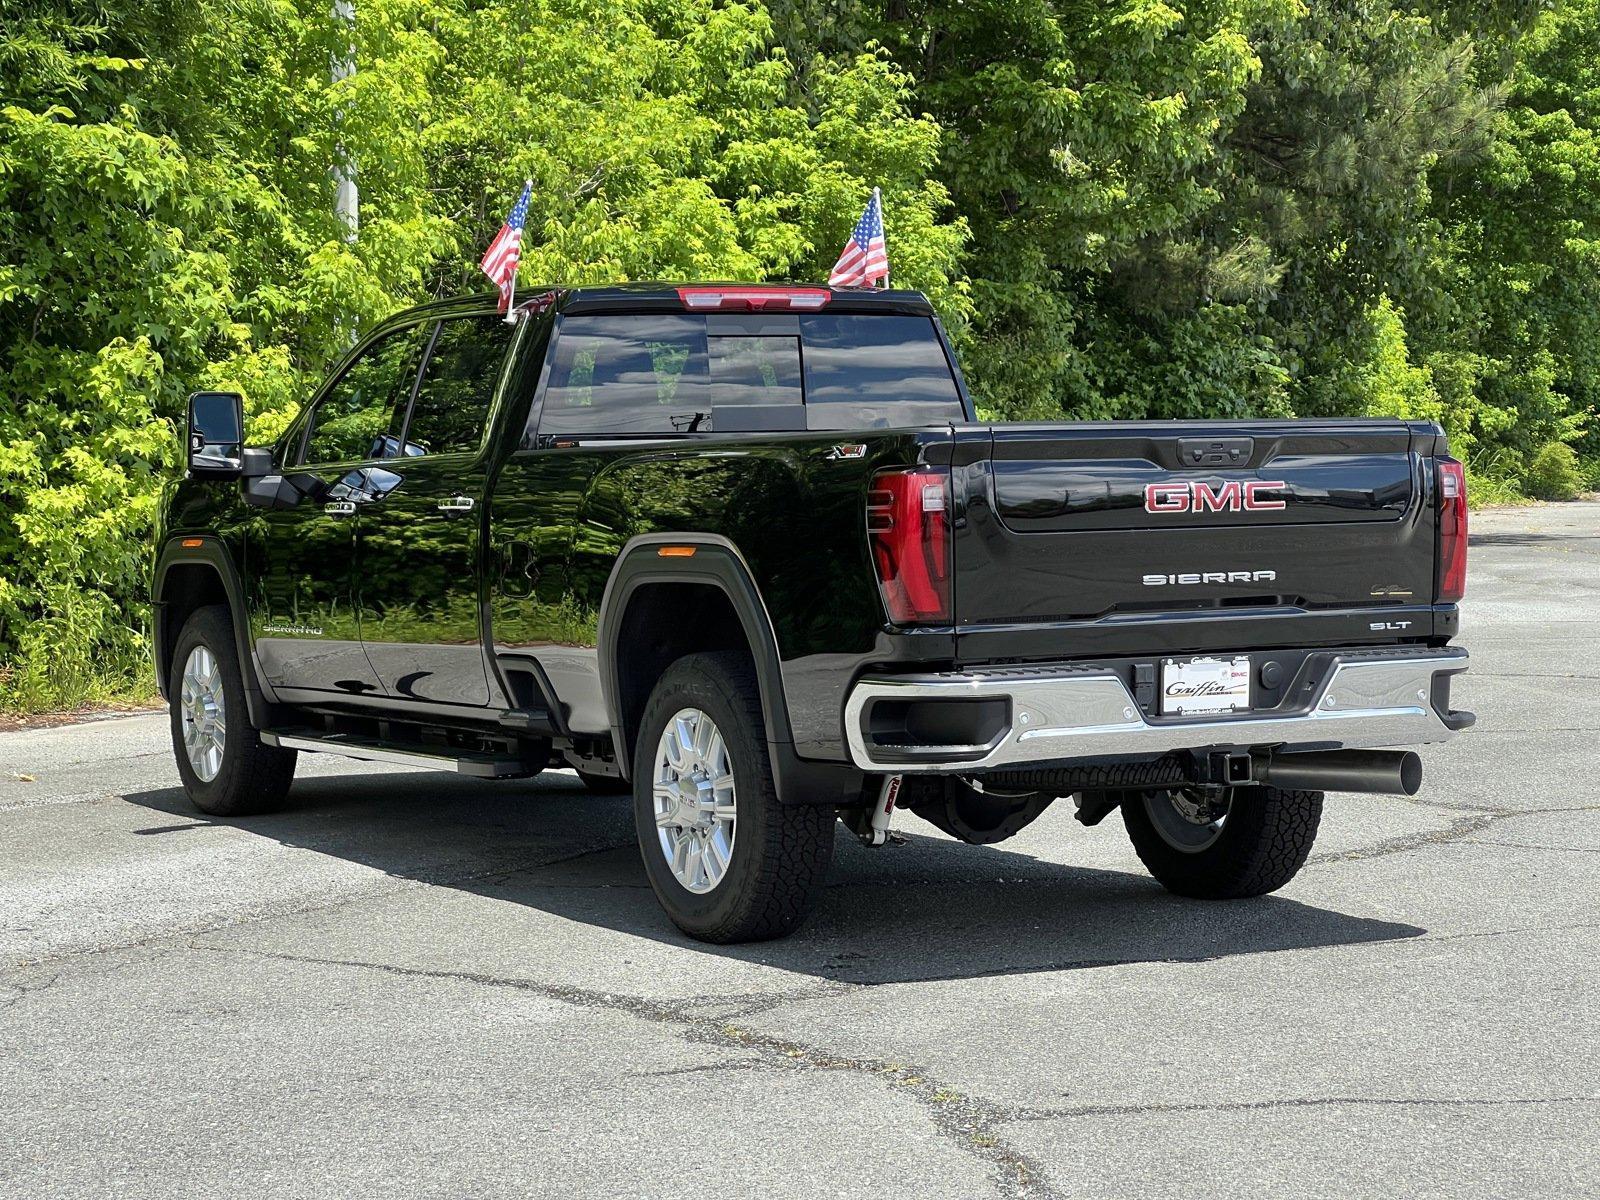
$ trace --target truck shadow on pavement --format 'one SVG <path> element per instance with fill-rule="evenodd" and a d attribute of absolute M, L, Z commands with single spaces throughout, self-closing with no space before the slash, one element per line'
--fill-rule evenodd
<path fill-rule="evenodd" d="M 1416 926 L 1351 915 L 1277 896 L 1232 903 L 1197 902 L 1171 896 L 1143 873 L 1076 866 L 1001 847 L 974 847 L 948 839 L 908 814 L 899 824 L 907 844 L 867 851 L 839 827 L 828 891 L 808 923 L 787 940 L 726 948 L 693 942 L 672 926 L 654 901 L 639 858 L 628 797 L 592 797 L 567 773 L 516 783 L 485 783 L 428 773 L 302 777 L 294 786 L 291 809 L 274 815 L 213 821 L 197 812 L 179 787 L 129 794 L 124 799 L 164 815 L 164 820 L 133 832 L 151 837 L 204 838 L 213 826 L 230 826 L 293 847 L 356 862 L 392 876 L 508 903 L 626 935 L 845 983 L 872 984 L 954 979 L 1145 962 L 1197 962 L 1238 955 L 1407 939 L 1427 932 Z M 1048 811 L 1022 838 L 1041 830 L 1065 841 L 1060 855 L 1104 856 L 1108 837 L 1131 859 L 1117 817 L 1094 831 L 1078 827 L 1065 800 Z M 511 937 L 503 922 L 491 929 L 469 920 L 460 928 L 461 939 Z"/>
<path fill-rule="evenodd" d="M 1507 546 L 1520 547 L 1600 539 L 1600 534 L 1583 534 L 1564 530 L 1556 533 L 1545 533 L 1522 531 L 1500 532 L 1474 532 L 1469 535 L 1469 547 L 1486 546 Z"/>

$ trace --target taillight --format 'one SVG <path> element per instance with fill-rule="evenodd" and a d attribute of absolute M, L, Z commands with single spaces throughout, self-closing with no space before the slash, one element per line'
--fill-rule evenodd
<path fill-rule="evenodd" d="M 951 557 L 949 489 L 946 474 L 930 467 L 882 472 L 875 476 L 868 494 L 866 517 L 874 567 L 890 622 L 897 624 L 948 624 L 952 619 L 950 568 Z"/>
<path fill-rule="evenodd" d="M 1463 465 L 1454 459 L 1440 458 L 1437 463 L 1437 488 L 1439 496 L 1439 512 L 1437 600 L 1442 603 L 1456 602 L 1462 599 L 1465 590 L 1468 537 L 1468 515 L 1466 485 Z"/>
<path fill-rule="evenodd" d="M 733 287 L 696 286 L 677 288 L 680 300 L 687 309 L 696 311 L 725 310 L 758 312 L 773 310 L 816 311 L 826 306 L 831 298 L 831 291 L 822 288 L 788 287 Z"/>

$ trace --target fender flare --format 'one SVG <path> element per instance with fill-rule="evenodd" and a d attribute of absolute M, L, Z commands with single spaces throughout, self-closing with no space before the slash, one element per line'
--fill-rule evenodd
<path fill-rule="evenodd" d="M 197 565 L 209 568 L 219 578 L 229 606 L 251 725 L 258 729 L 269 728 L 272 700 L 261 684 L 250 640 L 248 614 L 241 575 L 228 547 L 214 535 L 191 535 L 169 537 L 158 553 L 151 585 L 153 647 L 158 688 L 163 697 L 168 695 L 170 664 L 164 661 L 163 648 L 167 643 L 167 602 L 162 597 L 167 575 L 173 567 Z M 182 541 L 198 539 L 199 546 L 182 546 Z"/>
<path fill-rule="evenodd" d="M 626 728 L 621 702 L 620 651 L 621 626 L 631 598 L 640 587 L 658 583 L 689 583 L 716 587 L 726 596 L 740 622 L 752 654 L 760 692 L 768 748 L 780 800 L 785 803 L 849 804 L 859 798 L 862 774 L 846 764 L 814 762 L 800 759 L 795 753 L 775 628 L 746 560 L 731 539 L 711 533 L 651 533 L 630 538 L 616 560 L 602 598 L 598 619 L 597 650 L 601 689 L 619 765 L 625 778 L 631 777 L 631 729 Z M 696 547 L 693 556 L 661 557 L 658 549 L 664 545 Z"/>

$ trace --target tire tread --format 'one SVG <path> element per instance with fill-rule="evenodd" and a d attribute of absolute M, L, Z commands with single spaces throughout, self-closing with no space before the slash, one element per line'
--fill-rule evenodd
<path fill-rule="evenodd" d="M 1157 880 L 1174 893 L 1199 899 L 1232 899 L 1259 896 L 1278 890 L 1292 880 L 1307 860 L 1318 832 L 1324 799 L 1323 793 L 1256 786 L 1236 788 L 1222 836 L 1215 844 L 1197 853 L 1184 853 L 1169 846 L 1151 822 L 1138 795 L 1122 803 L 1123 820 L 1140 860 Z"/>
<path fill-rule="evenodd" d="M 777 796 L 766 741 L 758 682 L 748 658 L 733 651 L 687 655 L 668 668 L 650 698 L 636 756 L 636 777 L 648 778 L 654 747 L 650 716 L 661 694 L 681 686 L 720 692 L 732 702 L 735 717 L 750 734 L 756 788 L 750 789 L 748 779 L 740 781 L 738 838 L 735 854 L 750 853 L 750 835 L 760 835 L 755 847 L 758 861 L 736 900 L 712 921 L 686 921 L 657 884 L 656 891 L 672 920 L 693 937 L 716 944 L 765 940 L 792 933 L 808 916 L 820 894 L 832 854 L 835 815 L 830 807 L 782 804 Z M 654 850 L 641 831 L 641 850 L 648 855 Z"/>
<path fill-rule="evenodd" d="M 226 605 L 211 605 L 194 610 L 178 636 L 169 675 L 171 733 L 180 773 L 190 801 L 208 815 L 229 817 L 252 815 L 279 810 L 284 806 L 295 771 L 297 752 L 265 744 L 249 721 L 231 615 Z M 190 768 L 181 732 L 180 696 L 183 664 L 196 641 L 204 643 L 219 661 L 229 719 L 222 771 L 210 784 L 199 779 Z"/>

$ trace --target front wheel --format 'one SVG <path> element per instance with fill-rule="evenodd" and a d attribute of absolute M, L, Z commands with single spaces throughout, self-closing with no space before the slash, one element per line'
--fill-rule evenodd
<path fill-rule="evenodd" d="M 781 805 L 775 791 L 756 680 L 748 660 L 734 653 L 689 655 L 670 666 L 653 691 L 644 711 L 634 757 L 634 802 L 638 841 L 652 888 L 671 920 L 689 936 L 716 944 L 761 940 L 787 935 L 801 924 L 820 894 L 831 855 L 835 817 L 831 807 Z"/>
<path fill-rule="evenodd" d="M 194 611 L 178 636 L 168 681 L 171 733 L 180 776 L 190 800 L 205 814 L 220 816 L 240 816 L 276 810 L 284 805 L 295 769 L 296 752 L 264 744 L 250 723 L 232 622 L 226 606 L 207 606 Z"/>
<path fill-rule="evenodd" d="M 1203 899 L 1227 899 L 1259 896 L 1282 888 L 1297 874 L 1309 855 L 1319 826 L 1323 802 L 1322 792 L 1284 790 L 1261 785 L 1211 791 L 1196 788 L 1132 793 L 1120 804 L 1124 822 L 1138 856 L 1153 876 L 1172 893 Z"/>

